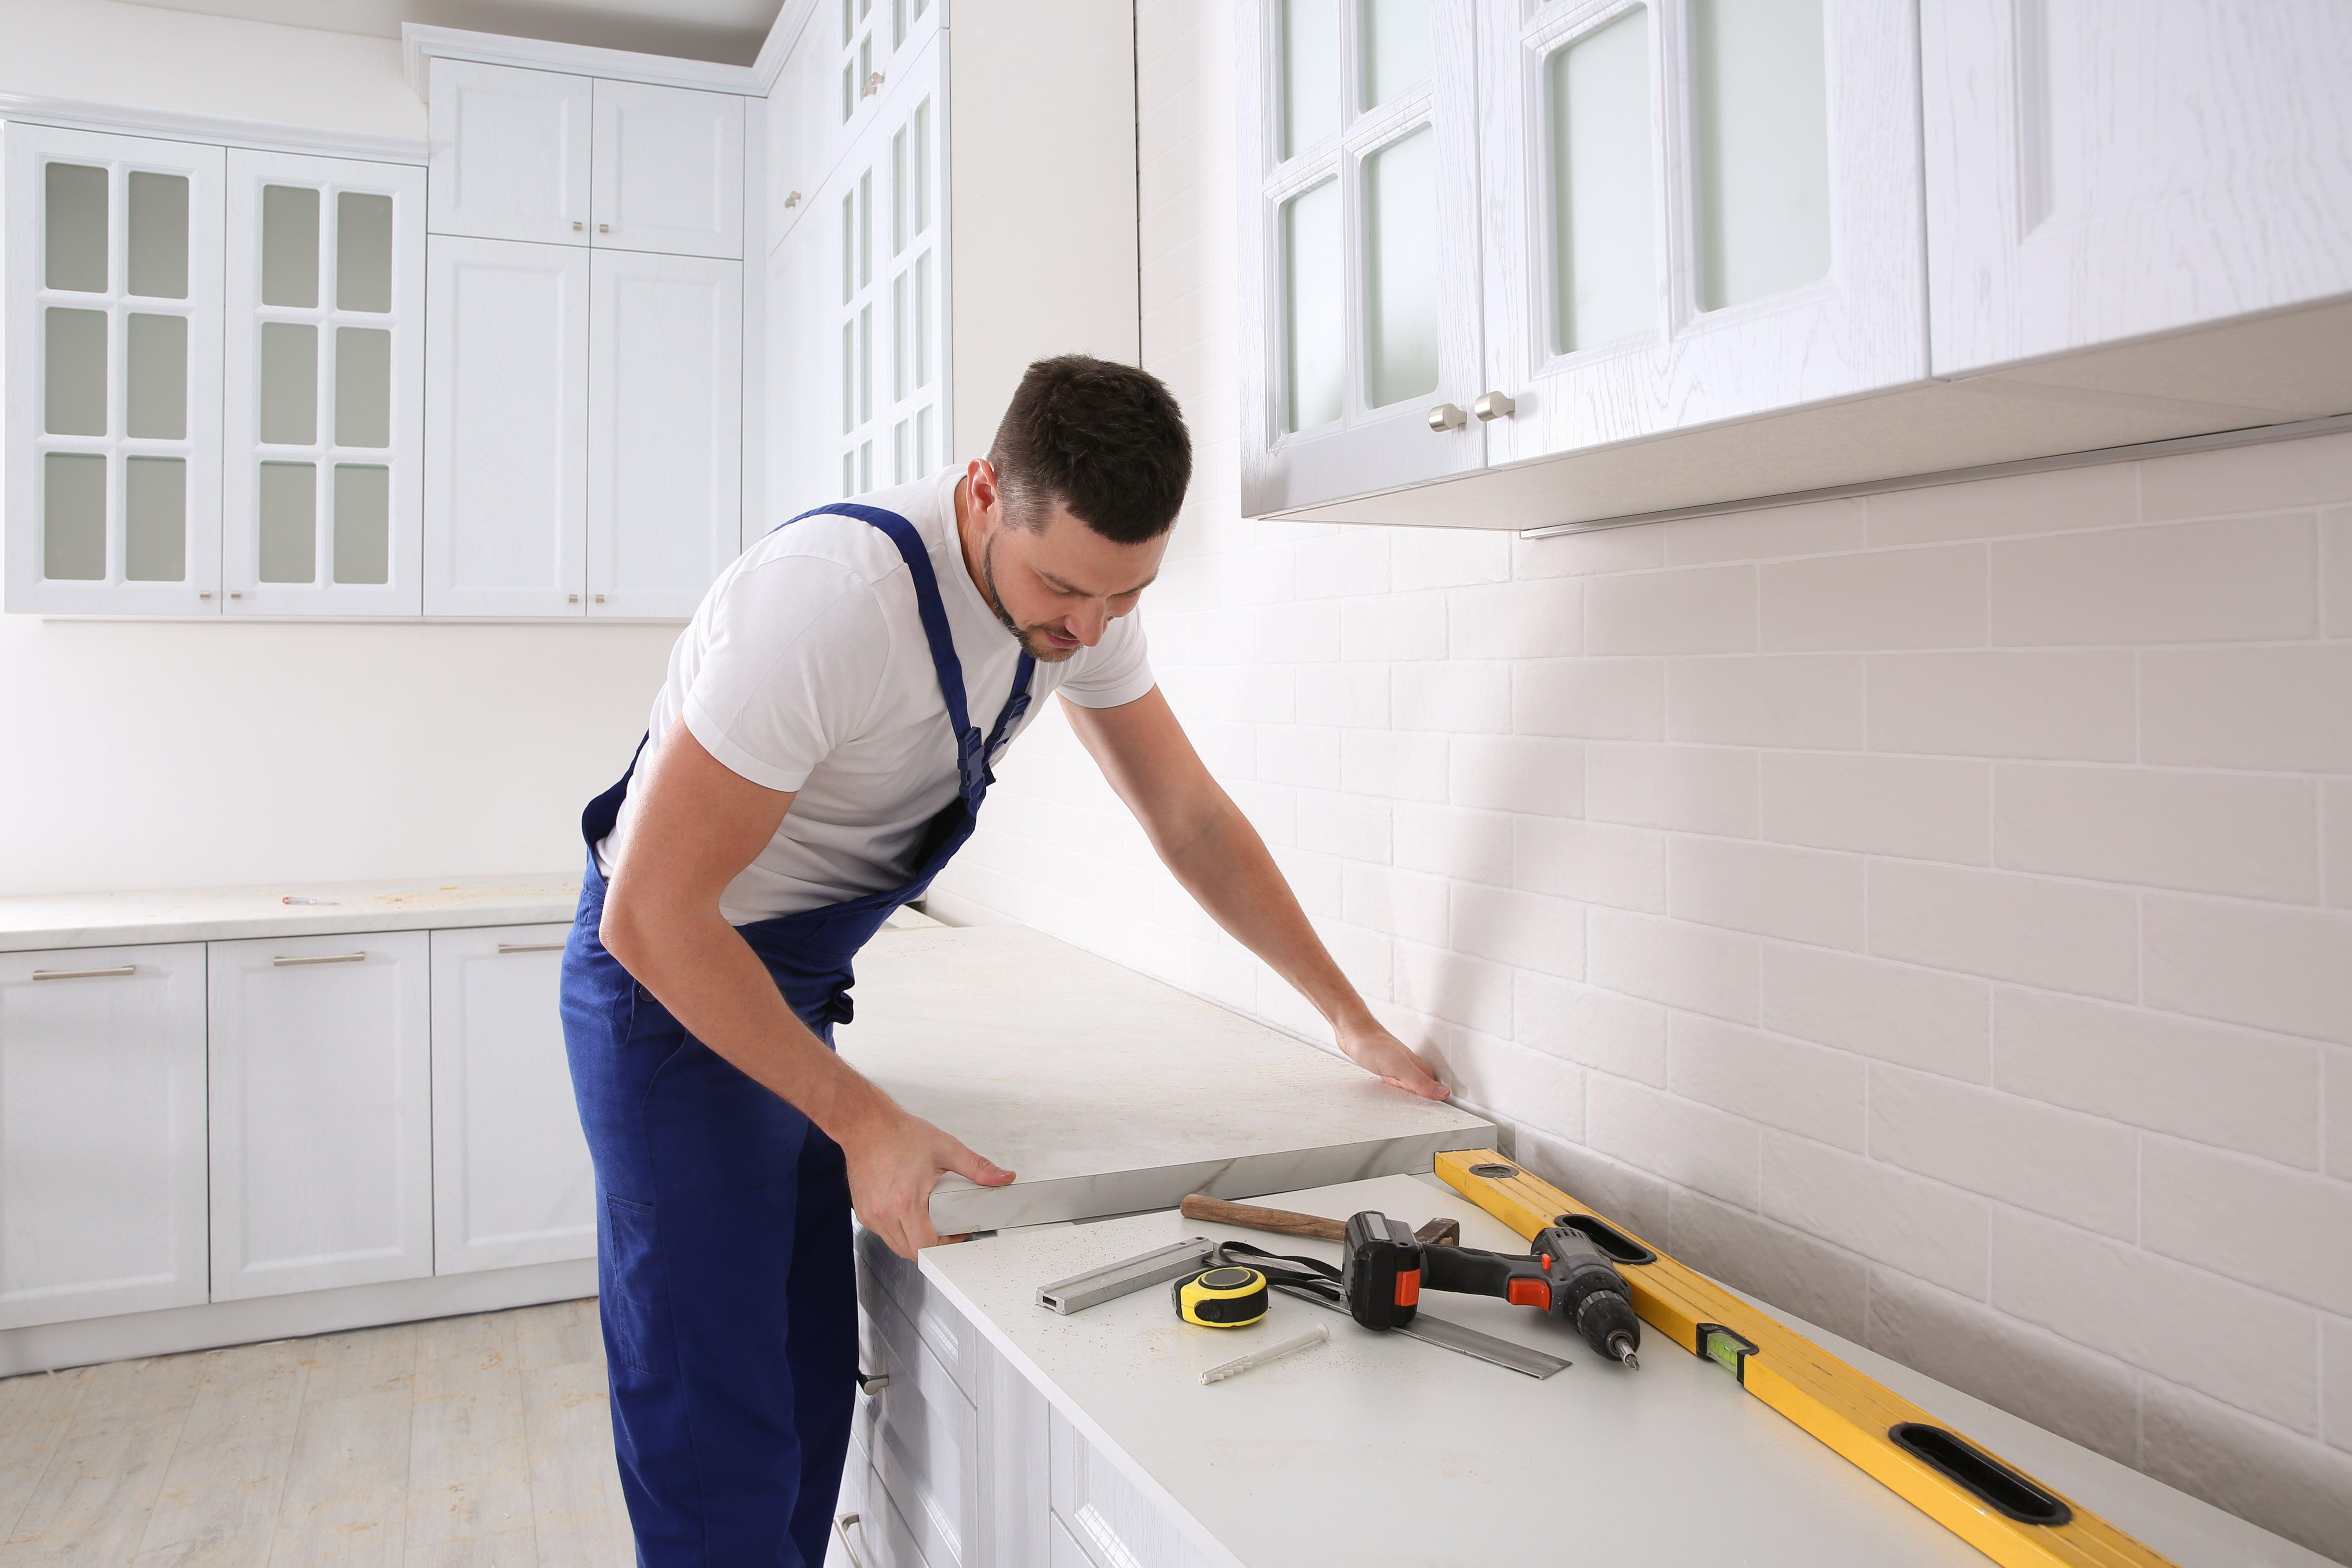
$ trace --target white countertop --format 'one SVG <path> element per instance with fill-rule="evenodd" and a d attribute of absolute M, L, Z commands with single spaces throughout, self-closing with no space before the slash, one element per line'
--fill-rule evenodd
<path fill-rule="evenodd" d="M 1266 1321 L 1247 1331 L 1211 1331 L 1179 1322 L 1160 1286 L 1063 1318 L 1034 1304 L 1038 1286 L 1198 1234 L 1337 1259 L 1338 1247 L 1189 1222 L 1171 1211 L 1081 1226 L 1044 1226 L 924 1251 L 920 1268 L 1062 1412 L 1214 1561 L 1263 1568 L 1339 1562 L 1362 1568 L 1486 1568 L 1506 1563 L 1984 1568 L 1986 1558 L 1741 1389 L 1722 1370 L 1647 1333 L 1637 1373 L 1602 1363 L 1571 1331 L 1528 1310 L 1463 1297 L 1424 1295 L 1423 1310 L 1570 1358 L 1570 1369 L 1540 1382 L 1419 1342 L 1362 1331 L 1340 1314 L 1278 1297 Z M 2187 1568 L 2327 1568 L 2318 1555 L 1782 1312 L 1781 1321 Z M 1415 1225 L 1437 1214 L 1459 1217 L 1465 1244 L 1522 1251 L 1525 1242 L 1433 1177 L 1394 1176 L 1266 1197 L 1265 1203 L 1339 1218 L 1370 1206 Z M 1331 1330 L 1332 1342 L 1205 1388 L 1199 1371 L 1318 1322 Z"/>
<path fill-rule="evenodd" d="M 906 1106 L 1019 1174 L 1014 1185 L 993 1190 L 946 1176 L 931 1201 L 932 1222 L 945 1234 L 1170 1207 L 1192 1191 L 1234 1198 L 1428 1166 L 1437 1150 L 1487 1146 L 1494 1137 L 1488 1120 L 1393 1089 L 1335 1055 L 1025 927 L 989 926 L 882 932 L 856 959 L 856 1021 L 836 1032 L 841 1055 Z"/>
<path fill-rule="evenodd" d="M 0 900 L 0 952 L 568 921 L 573 915 L 580 887 L 579 874 L 573 872 L 325 884 L 293 884 L 166 891 L 17 896 Z M 287 904 L 289 896 L 316 902 Z"/>

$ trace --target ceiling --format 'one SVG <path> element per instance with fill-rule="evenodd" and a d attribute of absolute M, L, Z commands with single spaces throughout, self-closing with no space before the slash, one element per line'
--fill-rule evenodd
<path fill-rule="evenodd" d="M 752 64 L 782 0 L 145 0 L 173 9 L 370 36 L 397 38 L 402 23 L 410 22 L 740 65 Z"/>

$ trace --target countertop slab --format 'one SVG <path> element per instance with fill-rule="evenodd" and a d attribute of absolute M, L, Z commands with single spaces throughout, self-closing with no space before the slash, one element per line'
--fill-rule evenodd
<path fill-rule="evenodd" d="M 1741 1563 L 1753 1568 L 1816 1568 L 1825 1563 L 1983 1568 L 1988 1559 L 1744 1391 L 1719 1368 L 1646 1333 L 1638 1372 L 1606 1364 L 1561 1324 L 1499 1301 L 1426 1294 L 1425 1311 L 1568 1357 L 1570 1368 L 1539 1382 L 1418 1342 L 1361 1330 L 1339 1313 L 1279 1297 L 1261 1325 L 1243 1331 L 1201 1330 L 1173 1317 L 1165 1288 L 1150 1289 L 1064 1318 L 1035 1304 L 1038 1286 L 1199 1234 L 1337 1259 L 1338 1247 L 1187 1221 L 1173 1212 L 1013 1232 L 922 1252 L 920 1268 L 1094 1445 L 1181 1528 L 1207 1562 L 1273 1568 L 1318 1562 L 1403 1568 L 1514 1563 Z M 2328 1568 L 2320 1556 L 1801 1321 L 1775 1312 L 1792 1328 L 2188 1568 Z M 1431 1176 L 1393 1176 L 1266 1197 L 1265 1203 L 1337 1218 L 1370 1207 L 1413 1224 L 1440 1214 L 1460 1218 L 1465 1244 L 1520 1252 L 1525 1242 Z M 1198 1384 L 1199 1371 L 1320 1322 L 1332 1342 L 1212 1386 Z"/>
<path fill-rule="evenodd" d="M 187 890 L 19 896 L 0 899 L 0 952 L 6 952 L 570 921 L 581 886 L 577 872 L 315 884 L 286 884 Z M 317 901 L 289 904 L 288 897 Z"/>
<path fill-rule="evenodd" d="M 1192 1191 L 1236 1198 L 1399 1171 L 1426 1170 L 1439 1150 L 1485 1146 L 1494 1135 L 1490 1121 L 1390 1087 L 1335 1055 L 1026 927 L 986 926 L 884 931 L 856 959 L 856 1021 L 836 1031 L 840 1054 L 911 1111 L 939 1124 L 1019 1176 L 1011 1187 L 982 1188 L 959 1176 L 944 1176 L 931 1202 L 932 1223 L 946 1235 L 1169 1207 Z"/>

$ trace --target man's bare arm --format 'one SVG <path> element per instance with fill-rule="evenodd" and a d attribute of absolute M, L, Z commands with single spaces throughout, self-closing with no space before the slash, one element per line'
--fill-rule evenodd
<path fill-rule="evenodd" d="M 1003 1184 L 1013 1178 L 942 1131 L 909 1114 L 828 1049 L 791 1011 L 761 960 L 719 912 L 724 888 L 768 845 L 794 797 L 754 784 L 718 762 L 680 722 L 647 752 L 630 784 L 635 805 L 625 840 L 612 844 L 613 872 L 600 927 L 605 949 L 698 1039 L 758 1083 L 791 1103 L 844 1147 L 857 1216 L 904 1258 L 940 1240 L 928 1217 L 928 1199 L 940 1172 L 953 1170 L 984 1184 Z"/>
<path fill-rule="evenodd" d="M 1351 1059 L 1396 1086 L 1434 1100 L 1449 1094 L 1423 1060 L 1380 1024 L 1318 937 L 1259 835 L 1205 767 L 1157 687 L 1119 708 L 1097 709 L 1063 703 L 1076 733 L 1143 827 L 1163 862 L 1211 917 L 1308 999 L 1333 1026 L 1338 1044 Z"/>

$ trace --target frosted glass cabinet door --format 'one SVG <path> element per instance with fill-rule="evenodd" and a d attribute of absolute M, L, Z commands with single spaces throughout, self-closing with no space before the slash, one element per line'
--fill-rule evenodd
<path fill-rule="evenodd" d="M 436 58 L 430 62 L 428 127 L 431 188 L 429 227 L 434 233 L 585 246 L 590 239 L 593 81 L 585 77 Z"/>
<path fill-rule="evenodd" d="M 558 1003 L 561 960 L 569 925 L 557 923 L 431 932 L 435 1272 L 446 1274 L 594 1256 L 596 1233 L 593 1173 L 572 1089 Z"/>
<path fill-rule="evenodd" d="M 428 932 L 408 931 L 213 942 L 208 944 L 212 1299 L 222 1300 L 423 1277 L 432 1271 Z"/>
<path fill-rule="evenodd" d="M 1481 466 L 1486 454 L 1484 428 L 1466 413 L 1482 387 L 1477 241 L 1474 0 L 1251 0 L 1239 8 L 1241 234 L 1244 510 L 1255 516 L 1423 481 Z"/>
<path fill-rule="evenodd" d="M 580 616 L 585 614 L 589 253 L 582 249 L 436 236 L 430 241 L 425 457 L 425 613 L 431 616 Z"/>
<path fill-rule="evenodd" d="M 0 954 L 0 1329 L 201 1303 L 206 1299 L 205 950 L 201 943 Z"/>
<path fill-rule="evenodd" d="M 1486 366 L 1489 462 L 1502 464 L 1916 382 L 1927 375 L 1914 8 L 1875 0 L 1556 0 L 1492 8 L 1480 39 L 1481 172 Z"/>
<path fill-rule="evenodd" d="M 10 123 L 5 126 L 5 608 L 37 613 L 216 614 L 220 607 L 222 151 L 218 148 Z"/>
<path fill-rule="evenodd" d="M 710 584 L 740 547 L 741 263 L 716 259 L 599 250 L 592 256 L 589 398 L 588 574 L 590 616 L 685 617 L 692 614 Z"/>
<path fill-rule="evenodd" d="M 593 83 L 593 226 L 590 243 L 596 247 L 738 258 L 743 252 L 744 100 L 738 95 L 601 79 Z"/>

